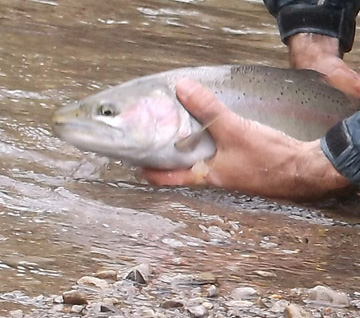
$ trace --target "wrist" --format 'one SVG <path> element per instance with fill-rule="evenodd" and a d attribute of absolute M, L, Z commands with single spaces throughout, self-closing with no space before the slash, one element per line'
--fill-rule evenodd
<path fill-rule="evenodd" d="M 303 195 L 306 199 L 307 196 L 318 197 L 324 197 L 343 194 L 350 189 L 355 188 L 351 182 L 337 171 L 321 150 L 320 141 L 318 140 L 311 142 L 302 142 L 299 146 L 299 155 L 295 161 L 296 167 L 296 172 L 294 180 L 295 187 L 303 191 Z"/>
<path fill-rule="evenodd" d="M 328 56 L 335 57 L 342 57 L 339 46 L 339 40 L 335 38 L 324 35 L 308 33 L 299 33 L 290 37 L 288 42 L 289 50 L 290 61 L 291 67 L 296 68 L 300 68 L 315 69 L 319 67 L 322 63 Z M 323 73 L 327 73 L 325 69 Z"/>

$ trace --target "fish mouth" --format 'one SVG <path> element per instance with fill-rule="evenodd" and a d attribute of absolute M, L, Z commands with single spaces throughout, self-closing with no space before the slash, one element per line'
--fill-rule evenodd
<path fill-rule="evenodd" d="M 101 140 L 107 139 L 114 141 L 114 139 L 120 139 L 125 137 L 124 129 L 118 127 L 114 127 L 100 121 L 95 121 L 90 119 L 80 118 L 68 118 L 64 119 L 64 117 L 55 114 L 53 118 L 52 128 L 55 135 L 60 138 L 70 142 L 76 138 L 75 136 L 79 135 L 83 136 L 85 135 L 92 136 Z"/>

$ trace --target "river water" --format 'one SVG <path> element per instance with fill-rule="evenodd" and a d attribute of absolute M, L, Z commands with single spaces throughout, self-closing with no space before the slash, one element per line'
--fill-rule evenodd
<path fill-rule="evenodd" d="M 53 137 L 51 129 L 51 115 L 60 106 L 131 78 L 178 67 L 217 64 L 260 64 L 287 67 L 287 49 L 281 44 L 273 17 L 268 14 L 261 1 L 185 0 L 105 0 L 0 0 L 0 283 L 0 317 L 15 309 L 31 310 L 35 296 L 58 294 L 68 289 L 79 278 L 107 266 L 129 266 L 150 261 L 162 274 L 178 269 L 191 272 L 209 271 L 220 278 L 223 294 L 240 284 L 252 285 L 264 293 L 288 294 L 292 288 L 309 288 L 317 284 L 325 284 L 352 294 L 360 291 L 360 230 L 357 204 L 328 203 L 311 207 L 295 206 L 213 189 L 157 188 L 138 183 L 135 171 L 116 162 L 90 154 L 85 154 Z M 353 52 L 345 58 L 355 69 L 359 69 L 360 45 L 356 40 Z M 273 272 L 277 279 L 267 279 L 253 274 L 257 270 Z M 13 291 L 21 291 L 21 298 Z"/>

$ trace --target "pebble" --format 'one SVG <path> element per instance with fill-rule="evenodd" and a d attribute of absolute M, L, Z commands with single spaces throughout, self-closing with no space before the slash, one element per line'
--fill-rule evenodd
<path fill-rule="evenodd" d="M 61 296 L 55 296 L 53 299 L 54 304 L 62 304 L 64 301 L 63 297 Z"/>
<path fill-rule="evenodd" d="M 67 304 L 76 305 L 83 305 L 88 303 L 86 294 L 76 290 L 71 290 L 73 291 L 69 291 L 62 293 L 63 303 Z"/>
<path fill-rule="evenodd" d="M 336 307 L 348 307 L 350 304 L 349 299 L 346 293 L 342 292 L 337 292 L 328 287 L 327 287 L 319 285 L 309 290 L 309 292 L 308 297 L 306 301 L 310 303 L 313 303 L 318 305 L 322 305 Z"/>
<path fill-rule="evenodd" d="M 106 289 L 109 287 L 109 283 L 105 280 L 90 276 L 84 276 L 77 281 L 78 285 L 92 286 L 101 289 Z"/>
<path fill-rule="evenodd" d="M 73 305 L 71 308 L 71 313 L 74 313 L 79 314 L 84 310 L 85 306 L 81 305 Z"/>
<path fill-rule="evenodd" d="M 197 306 L 188 308 L 187 309 L 191 317 L 196 318 L 200 318 L 208 316 L 208 310 L 202 305 Z"/>
<path fill-rule="evenodd" d="M 126 273 L 125 278 L 126 279 L 131 280 L 140 284 L 147 284 L 148 282 L 151 270 L 149 264 L 141 264 L 131 269 L 130 271 Z"/>
<path fill-rule="evenodd" d="M 10 312 L 10 317 L 13 318 L 23 318 L 23 314 L 22 310 L 14 310 Z"/>
<path fill-rule="evenodd" d="M 116 281 L 117 279 L 117 272 L 114 270 L 101 270 L 96 272 L 95 277 L 101 279 L 107 279 Z"/>
<path fill-rule="evenodd" d="M 234 300 L 246 300 L 255 298 L 258 294 L 258 293 L 254 288 L 250 287 L 238 287 L 240 288 L 236 288 L 232 291 L 231 296 Z"/>
<path fill-rule="evenodd" d="M 114 306 L 107 304 L 101 304 L 100 307 L 100 312 L 115 313 L 119 312 L 118 311 L 115 306 Z"/>
<path fill-rule="evenodd" d="M 62 304 L 55 304 L 51 309 L 50 313 L 51 311 L 51 313 L 62 312 L 64 308 L 64 305 Z"/>
<path fill-rule="evenodd" d="M 274 303 L 270 309 L 269 307 L 269 311 L 276 313 L 284 312 L 286 307 L 289 306 L 289 302 L 285 300 L 279 300 Z"/>
<path fill-rule="evenodd" d="M 249 307 L 253 305 L 254 304 L 250 301 L 240 300 L 230 300 L 232 301 L 228 301 L 224 304 L 226 304 L 226 306 L 231 307 Z"/>
<path fill-rule="evenodd" d="M 168 300 L 164 302 L 161 305 L 162 308 L 167 309 L 183 307 L 183 303 L 181 301 L 173 300 Z"/>
<path fill-rule="evenodd" d="M 214 297 L 218 296 L 219 291 L 217 287 L 214 285 L 210 285 L 207 289 L 207 297 Z"/>
<path fill-rule="evenodd" d="M 202 306 L 206 308 L 207 310 L 211 310 L 214 306 L 213 304 L 207 301 L 206 301 L 202 303 Z"/>
<path fill-rule="evenodd" d="M 313 316 L 309 313 L 302 307 L 298 305 L 294 304 L 290 304 L 285 308 L 284 315 L 285 313 L 285 318 L 313 318 Z"/>

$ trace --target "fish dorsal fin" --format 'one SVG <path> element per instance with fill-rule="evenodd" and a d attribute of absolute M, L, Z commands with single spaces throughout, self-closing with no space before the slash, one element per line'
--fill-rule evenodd
<path fill-rule="evenodd" d="M 209 127 L 218 119 L 217 115 L 215 118 L 205 125 L 199 130 L 176 142 L 174 145 L 176 149 L 182 152 L 189 152 L 194 150 L 199 143 L 201 139 L 201 138 L 207 129 Z"/>

